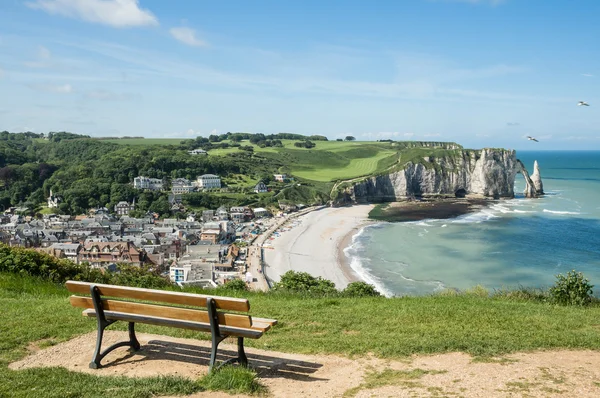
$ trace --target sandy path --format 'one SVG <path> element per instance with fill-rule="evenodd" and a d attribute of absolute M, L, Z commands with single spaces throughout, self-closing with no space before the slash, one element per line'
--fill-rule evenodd
<path fill-rule="evenodd" d="M 346 236 L 360 226 L 366 223 L 369 211 L 374 207 L 371 205 L 357 205 L 357 206 L 337 208 L 325 208 L 297 218 L 286 225 L 296 224 L 292 229 L 281 233 L 273 240 L 267 240 L 273 248 L 265 248 L 266 272 L 269 278 L 278 281 L 282 274 L 290 270 L 306 272 L 316 277 L 320 276 L 335 283 L 337 289 L 343 289 L 350 282 L 358 279 L 357 275 L 348 268 L 344 266 L 345 258 L 338 258 L 343 245 L 347 242 Z"/>
<path fill-rule="evenodd" d="M 419 369 L 426 371 L 421 377 L 399 380 L 395 385 L 357 391 L 357 397 L 431 397 L 451 396 L 474 397 L 600 397 L 600 352 L 586 351 L 553 351 L 511 354 L 495 362 L 473 362 L 468 355 L 460 353 L 426 356 L 416 356 L 405 361 L 395 361 L 366 357 L 353 359 L 333 356 L 290 354 L 247 348 L 250 365 L 258 371 L 261 384 L 267 386 L 273 397 L 340 397 L 349 389 L 361 385 L 368 370 L 382 371 L 387 369 L 405 371 Z M 41 350 L 31 346 L 31 355 L 8 366 L 14 370 L 36 367 L 61 366 L 70 370 L 105 376 L 123 375 L 130 377 L 169 375 L 197 378 L 207 372 L 210 342 L 147 334 L 138 334 L 143 349 L 131 355 L 125 348 L 118 349 L 103 360 L 105 368 L 91 371 L 88 366 L 95 342 L 95 331 L 61 344 Z M 107 344 L 126 339 L 126 332 L 109 331 L 106 335 Z M 235 346 L 223 343 L 220 347 L 221 359 L 235 353 Z M 232 397 L 224 393 L 200 393 L 194 397 Z"/>

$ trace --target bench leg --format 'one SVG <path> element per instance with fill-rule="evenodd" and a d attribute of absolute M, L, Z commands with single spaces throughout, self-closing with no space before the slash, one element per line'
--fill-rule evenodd
<path fill-rule="evenodd" d="M 131 347 L 133 351 L 138 351 L 140 348 L 140 344 L 135 335 L 134 322 L 129 322 L 128 327 L 129 337 L 130 341 L 129 342 Z"/>
<path fill-rule="evenodd" d="M 209 373 L 211 373 L 214 367 L 216 360 L 217 349 L 219 344 L 223 339 L 224 341 L 224 337 L 218 336 L 212 334 L 211 356 L 209 364 Z"/>
<path fill-rule="evenodd" d="M 238 360 L 241 366 L 247 367 L 248 366 L 248 362 L 244 349 L 244 344 L 243 346 L 244 338 L 242 337 L 238 337 Z"/>

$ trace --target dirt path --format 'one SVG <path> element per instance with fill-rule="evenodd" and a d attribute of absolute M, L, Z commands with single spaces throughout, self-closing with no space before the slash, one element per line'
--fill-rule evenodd
<path fill-rule="evenodd" d="M 260 379 L 274 397 L 339 397 L 349 390 L 364 383 L 369 372 L 387 372 L 394 385 L 356 389 L 356 397 L 589 397 L 600 397 L 600 352 L 588 351 L 552 351 L 512 354 L 492 362 L 475 362 L 467 354 L 457 353 L 428 356 L 416 356 L 405 361 L 380 359 L 368 357 L 352 359 L 334 356 L 288 354 L 249 348 L 247 352 L 250 363 L 258 372 Z M 70 370 L 107 376 L 120 375 L 139 377 L 162 375 L 173 375 L 196 378 L 207 373 L 210 342 L 174 338 L 158 335 L 138 334 L 143 349 L 131 355 L 125 348 L 116 350 L 103 360 L 106 366 L 98 370 L 89 370 L 88 365 L 95 343 L 95 331 L 58 345 L 41 350 L 31 344 L 29 356 L 8 366 L 15 370 L 33 367 L 62 366 Z M 126 338 L 126 332 L 106 332 L 106 345 Z M 237 348 L 224 342 L 220 347 L 221 359 L 234 354 Z M 194 397 L 233 397 L 229 394 L 200 393 Z"/>

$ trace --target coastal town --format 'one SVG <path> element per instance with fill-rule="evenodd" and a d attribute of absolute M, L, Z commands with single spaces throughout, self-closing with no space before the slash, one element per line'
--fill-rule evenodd
<path fill-rule="evenodd" d="M 237 206 L 203 210 L 199 213 L 185 212 L 185 218 L 159 218 L 158 214 L 149 211 L 141 217 L 129 216 L 136 209 L 135 199 L 130 203 L 122 200 L 111 209 L 100 207 L 91 209 L 85 214 L 73 216 L 48 212 L 37 216 L 23 215 L 29 209 L 10 207 L 0 214 L 0 242 L 13 247 L 31 248 L 58 258 L 69 260 L 108 272 L 118 272 L 118 263 L 148 268 L 158 272 L 179 286 L 192 285 L 203 287 L 216 287 L 234 279 L 242 279 L 251 288 L 261 290 L 268 289 L 268 283 L 263 274 L 262 250 L 258 249 L 271 233 L 295 212 L 310 209 L 303 204 L 280 203 L 277 207 L 267 209 L 259 207 Z M 181 199 L 182 195 L 191 192 L 222 188 L 219 176 L 207 174 L 198 177 L 195 181 L 179 178 L 172 180 L 169 201 L 173 213 L 184 210 Z M 137 190 L 164 191 L 164 180 L 139 176 L 132 183 Z M 49 210 L 57 210 L 62 198 L 50 191 L 47 206 Z M 254 187 L 255 192 L 266 192 L 268 188 L 262 181 Z M 274 175 L 275 181 L 283 181 L 286 175 Z"/>

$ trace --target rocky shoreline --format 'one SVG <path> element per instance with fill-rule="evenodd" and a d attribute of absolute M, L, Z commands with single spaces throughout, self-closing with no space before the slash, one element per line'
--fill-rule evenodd
<path fill-rule="evenodd" d="M 443 219 L 454 218 L 466 214 L 474 212 L 486 207 L 491 203 L 498 202 L 496 200 L 478 197 L 472 198 L 426 198 L 418 200 L 414 200 L 381 204 L 376 207 L 369 215 L 370 219 L 379 221 L 398 222 L 418 221 L 426 219 Z"/>

